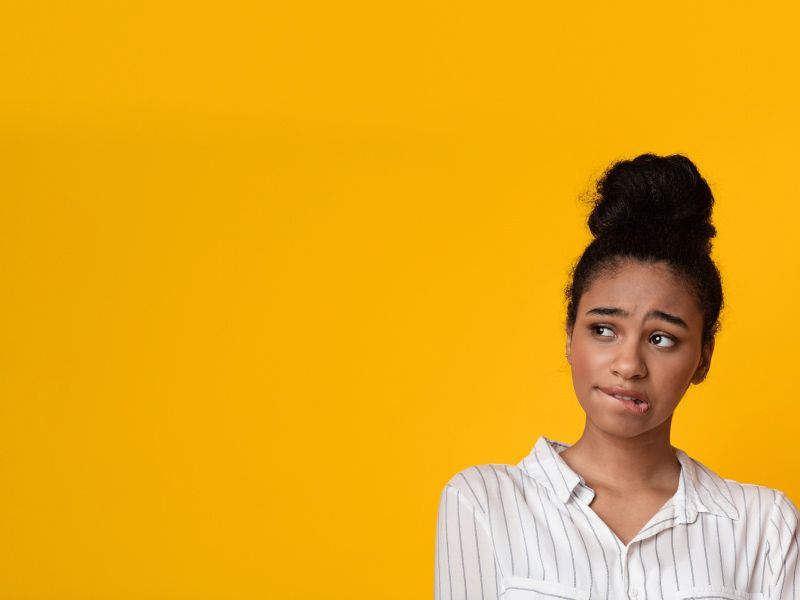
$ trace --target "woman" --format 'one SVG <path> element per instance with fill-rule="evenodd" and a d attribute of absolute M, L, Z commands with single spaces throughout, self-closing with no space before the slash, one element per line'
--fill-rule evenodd
<path fill-rule="evenodd" d="M 586 414 L 584 432 L 572 446 L 540 436 L 530 454 L 517 465 L 478 465 L 452 476 L 442 493 L 437 527 L 435 590 L 436 599 L 629 599 L 640 600 L 705 598 L 770 599 L 800 598 L 797 507 L 779 490 L 724 479 L 670 443 L 671 416 L 690 384 L 699 384 L 709 371 L 723 298 L 719 273 L 711 258 L 712 191 L 689 159 L 679 155 L 663 157 L 648 154 L 612 165 L 599 182 L 589 225 L 594 237 L 575 266 L 567 291 L 566 350 L 576 396 Z"/>

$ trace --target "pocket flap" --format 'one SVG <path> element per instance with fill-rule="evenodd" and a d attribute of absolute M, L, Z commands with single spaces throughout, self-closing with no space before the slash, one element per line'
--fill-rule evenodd
<path fill-rule="evenodd" d="M 589 592 L 558 583 L 513 576 L 508 576 L 501 579 L 501 600 L 589 600 Z"/>
<path fill-rule="evenodd" d="M 759 592 L 752 593 L 726 588 L 696 587 L 682 594 L 678 600 L 713 600 L 717 599 L 728 600 L 766 600 L 765 595 Z"/>

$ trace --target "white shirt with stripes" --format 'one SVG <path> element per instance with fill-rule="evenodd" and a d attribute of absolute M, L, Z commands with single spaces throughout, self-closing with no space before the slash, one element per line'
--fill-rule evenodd
<path fill-rule="evenodd" d="M 435 600 L 618 600 L 672 600 L 705 599 L 800 600 L 798 508 L 781 490 L 724 479 L 679 449 L 674 449 L 681 466 L 678 490 L 626 546 L 589 506 L 595 494 L 558 454 L 569 445 L 540 436 L 529 455 L 517 465 L 488 464 L 469 467 L 452 477 L 441 493 L 436 532 L 434 592 Z"/>

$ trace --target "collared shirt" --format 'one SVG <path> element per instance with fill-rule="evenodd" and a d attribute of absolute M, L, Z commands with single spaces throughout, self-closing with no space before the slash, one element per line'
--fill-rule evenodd
<path fill-rule="evenodd" d="M 672 600 L 705 599 L 800 600 L 798 508 L 781 490 L 724 479 L 677 448 L 673 448 L 682 468 L 677 491 L 626 545 L 589 506 L 595 493 L 559 454 L 570 445 L 540 436 L 529 455 L 517 465 L 488 464 L 469 467 L 452 477 L 441 494 L 436 531 L 434 596 L 436 600 L 591 600 Z"/>

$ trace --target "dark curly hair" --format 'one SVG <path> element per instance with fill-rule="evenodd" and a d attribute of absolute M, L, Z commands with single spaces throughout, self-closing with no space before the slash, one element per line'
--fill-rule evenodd
<path fill-rule="evenodd" d="M 567 303 L 567 328 L 570 332 L 575 324 L 577 307 L 581 297 L 599 274 L 615 271 L 624 260 L 633 259 L 649 263 L 660 261 L 667 263 L 675 274 L 686 282 L 694 293 L 703 314 L 702 344 L 712 341 L 719 329 L 719 316 L 724 302 L 720 273 L 710 256 L 712 239 L 716 234 L 716 228 L 710 223 L 714 200 L 710 187 L 691 160 L 681 155 L 659 156 L 652 154 L 643 154 L 635 158 L 613 163 L 598 181 L 588 225 L 594 237 L 573 268 L 565 291 Z"/>

